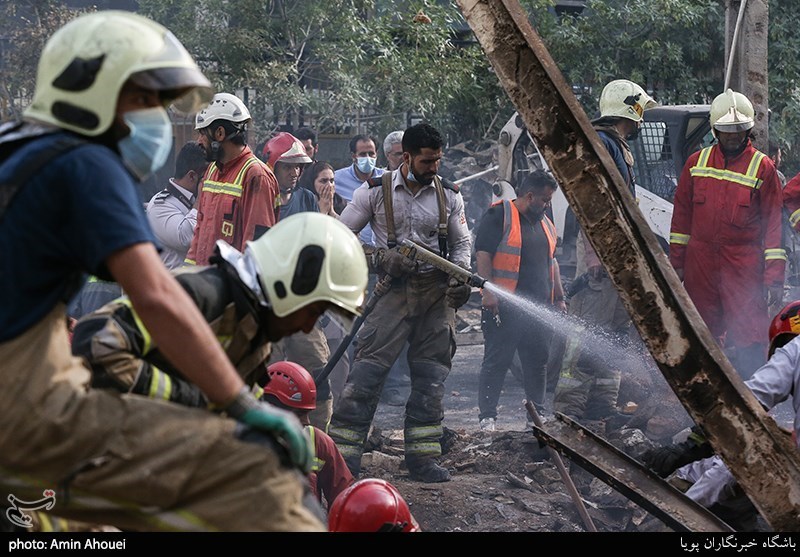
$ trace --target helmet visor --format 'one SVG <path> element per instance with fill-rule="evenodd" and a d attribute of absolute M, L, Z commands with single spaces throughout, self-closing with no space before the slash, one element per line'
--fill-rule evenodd
<path fill-rule="evenodd" d="M 130 76 L 131 81 L 142 87 L 163 93 L 164 99 L 171 102 L 177 100 L 174 107 L 186 113 L 194 112 L 212 99 L 213 93 L 211 84 L 197 66 L 192 58 L 175 36 L 170 32 L 166 32 L 164 36 L 164 43 L 162 48 L 141 62 Z"/>

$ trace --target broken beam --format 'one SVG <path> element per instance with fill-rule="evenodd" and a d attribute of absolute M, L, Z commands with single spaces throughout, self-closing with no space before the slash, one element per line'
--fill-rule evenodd
<path fill-rule="evenodd" d="M 674 487 L 630 457 L 576 422 L 557 412 L 557 421 L 548 422 L 546 431 L 540 424 L 532 429 L 538 440 L 559 451 L 601 480 L 659 519 L 675 531 L 700 532 L 728 532 L 733 531 L 729 525 L 705 508 L 687 497 Z"/>
<path fill-rule="evenodd" d="M 759 405 L 720 350 L 693 305 L 644 219 L 574 94 L 516 0 L 456 0 L 491 63 L 499 79 L 561 187 L 582 228 L 615 285 L 628 312 L 663 375 L 691 416 L 704 430 L 711 443 L 771 527 L 780 531 L 800 531 L 800 458 L 788 438 Z"/>

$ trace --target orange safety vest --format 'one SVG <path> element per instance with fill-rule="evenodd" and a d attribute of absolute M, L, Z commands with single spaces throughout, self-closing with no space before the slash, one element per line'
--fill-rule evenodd
<path fill-rule="evenodd" d="M 514 294 L 518 282 L 521 257 L 522 238 L 519 211 L 513 201 L 503 200 L 497 203 L 503 203 L 504 215 L 503 236 L 492 260 L 493 274 L 492 282 Z M 545 214 L 540 222 L 548 241 L 549 249 L 548 267 L 550 272 L 550 303 L 554 301 L 555 269 L 553 264 L 557 239 L 557 234 L 555 226 Z"/>

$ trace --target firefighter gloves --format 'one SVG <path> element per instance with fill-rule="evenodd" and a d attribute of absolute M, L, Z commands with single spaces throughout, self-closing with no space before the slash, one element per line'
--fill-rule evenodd
<path fill-rule="evenodd" d="M 374 262 L 373 267 L 382 270 L 387 274 L 395 278 L 401 278 L 416 271 L 416 262 L 402 254 L 396 249 L 386 249 L 380 248 L 373 254 Z"/>
<path fill-rule="evenodd" d="M 448 283 L 448 287 L 446 291 L 446 297 L 448 305 L 453 308 L 457 309 L 464 305 L 469 300 L 471 293 L 471 286 L 460 282 L 456 278 L 451 277 Z"/>
<path fill-rule="evenodd" d="M 249 426 L 274 436 L 286 449 L 293 464 L 306 473 L 310 471 L 313 458 L 310 442 L 298 418 L 292 413 L 256 399 L 247 387 L 243 387 L 232 403 L 225 408 L 225 412 L 234 419 Z"/>

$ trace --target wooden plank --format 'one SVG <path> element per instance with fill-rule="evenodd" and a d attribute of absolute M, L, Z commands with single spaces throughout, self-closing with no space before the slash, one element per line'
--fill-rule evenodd
<path fill-rule="evenodd" d="M 456 0 L 502 84 L 562 188 L 580 224 L 620 294 L 622 302 L 667 381 L 694 420 L 703 428 L 712 444 L 771 527 L 779 531 L 800 531 L 800 458 L 794 446 L 756 401 L 713 339 L 649 228 L 587 117 L 517 0 Z"/>

